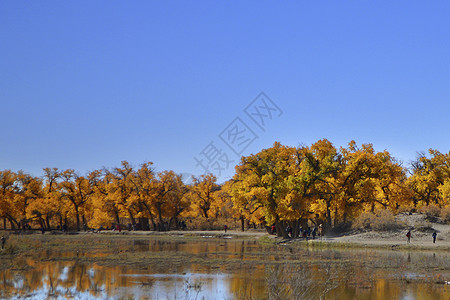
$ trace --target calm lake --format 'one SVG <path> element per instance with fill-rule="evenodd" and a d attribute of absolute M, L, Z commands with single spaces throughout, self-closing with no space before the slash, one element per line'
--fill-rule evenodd
<path fill-rule="evenodd" d="M 0 271 L 0 298 L 15 299 L 31 298 L 36 299 L 252 299 L 433 299 L 450 299 L 450 285 L 446 283 L 450 276 L 450 254 L 446 252 L 410 252 L 400 251 L 316 249 L 307 244 L 300 247 L 284 245 L 262 245 L 256 240 L 205 238 L 201 240 L 160 240 L 156 237 L 126 240 L 120 245 L 113 244 L 109 247 L 100 247 L 94 252 L 36 250 L 33 255 L 22 255 L 14 258 L 13 267 Z M 90 242 L 95 243 L 95 238 Z"/>

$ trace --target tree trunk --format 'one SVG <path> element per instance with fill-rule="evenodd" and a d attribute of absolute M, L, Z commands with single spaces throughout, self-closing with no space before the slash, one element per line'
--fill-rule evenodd
<path fill-rule="evenodd" d="M 335 211 L 334 218 L 332 226 L 335 227 L 337 226 L 338 214 L 338 209 L 336 206 Z M 344 205 L 344 211 L 348 210 L 347 209 L 347 205 Z M 329 228 L 331 228 L 330 226 Z"/>
<path fill-rule="evenodd" d="M 208 217 L 208 209 L 202 209 L 203 214 L 206 220 L 210 219 Z"/>
<path fill-rule="evenodd" d="M 160 230 L 164 230 L 163 225 L 162 210 L 160 203 L 156 208 L 157 208 L 159 221 Z"/>
<path fill-rule="evenodd" d="M 50 219 L 48 215 L 47 214 L 46 219 L 47 229 L 50 230 L 51 230 L 50 221 Z"/>
<path fill-rule="evenodd" d="M 240 218 L 241 222 L 241 231 L 244 232 L 245 230 L 245 223 L 244 218 L 241 214 Z"/>
<path fill-rule="evenodd" d="M 78 206 L 75 206 L 76 214 L 76 223 L 77 231 L 80 231 L 80 218 L 79 213 Z"/>
<path fill-rule="evenodd" d="M 325 227 L 327 228 L 331 228 L 332 223 L 331 214 L 331 198 L 329 198 L 326 202 L 327 207 L 326 208 L 326 223 Z"/>
<path fill-rule="evenodd" d="M 59 220 L 60 230 L 62 230 L 63 222 L 62 216 L 63 215 L 59 214 Z"/>
<path fill-rule="evenodd" d="M 16 227 L 13 221 L 14 220 L 8 219 L 10 223 L 12 231 L 13 230 L 16 228 Z"/>
<path fill-rule="evenodd" d="M 140 217 L 142 218 L 139 218 L 139 222 L 141 227 L 139 228 L 142 230 L 150 230 L 150 226 L 149 223 L 148 218 L 144 217 Z"/>
<path fill-rule="evenodd" d="M 282 237 L 286 239 L 290 238 L 289 237 L 288 233 L 286 232 L 285 227 L 283 223 L 277 220 L 276 222 L 275 220 L 275 225 L 278 237 Z"/>
<path fill-rule="evenodd" d="M 156 231 L 156 227 L 157 227 L 156 223 L 152 214 L 150 214 L 150 220 L 152 224 L 153 227 L 153 231 Z"/>
<path fill-rule="evenodd" d="M 12 216 L 8 215 L 7 217 L 10 222 L 11 226 L 11 229 L 16 229 L 16 227 L 20 230 L 21 228 L 19 222 L 15 220 Z"/>
<path fill-rule="evenodd" d="M 153 215 L 149 206 L 144 202 L 143 201 L 143 205 L 146 209 L 150 217 L 150 221 L 151 221 L 153 227 L 153 231 L 156 231 L 156 223 L 155 223 Z M 143 227 L 142 229 L 144 229 Z"/>
<path fill-rule="evenodd" d="M 119 215 L 117 211 L 114 212 L 115 216 L 115 220 L 117 224 L 120 224 L 120 219 Z"/>
<path fill-rule="evenodd" d="M 299 237 L 300 229 L 299 231 L 300 227 L 300 220 L 296 220 L 292 222 L 291 221 L 292 232 L 292 236 L 293 238 L 297 238 Z"/>
<path fill-rule="evenodd" d="M 133 215 L 131 210 L 129 208 L 128 211 L 129 217 L 133 225 L 134 225 L 136 224 L 135 219 Z"/>
<path fill-rule="evenodd" d="M 179 222 L 177 217 L 173 217 L 172 219 L 175 224 L 175 229 L 178 230 L 179 230 Z M 170 222 L 169 224 L 169 231 L 170 229 Z"/>

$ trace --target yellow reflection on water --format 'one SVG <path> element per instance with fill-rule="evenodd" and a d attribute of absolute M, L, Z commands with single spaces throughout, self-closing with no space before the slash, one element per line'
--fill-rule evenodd
<path fill-rule="evenodd" d="M 449 285 L 437 284 L 434 276 L 426 277 L 427 273 L 415 273 L 414 268 L 440 268 L 440 278 L 449 278 L 448 254 L 424 254 L 395 252 L 363 251 L 325 251 L 294 249 L 275 247 L 266 248 L 253 241 L 214 240 L 206 239 L 200 242 L 173 242 L 153 240 L 133 243 L 131 248 L 122 248 L 126 251 L 141 251 L 155 253 L 175 253 L 192 255 L 192 261 L 175 267 L 145 260 L 136 265 L 98 264 L 87 258 L 104 257 L 110 253 L 107 248 L 95 253 L 53 253 L 46 251 L 39 255 L 14 258 L 14 268 L 0 271 L 0 298 L 6 298 L 15 296 L 41 298 L 57 296 L 104 298 L 121 298 L 156 299 L 161 298 L 182 299 L 201 298 L 212 299 L 313 299 L 323 296 L 327 299 L 450 299 Z M 113 255 L 122 255 L 118 249 Z M 203 264 L 205 258 L 211 263 Z"/>

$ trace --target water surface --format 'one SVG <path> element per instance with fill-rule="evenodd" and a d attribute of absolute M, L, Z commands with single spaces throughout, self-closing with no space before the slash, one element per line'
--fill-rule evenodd
<path fill-rule="evenodd" d="M 16 299 L 27 297 L 57 299 L 67 298 L 88 299 L 318 299 L 418 299 L 450 299 L 450 285 L 444 283 L 450 278 L 449 253 L 384 251 L 370 250 L 339 250 L 304 248 L 294 248 L 287 246 L 264 246 L 253 240 L 215 239 L 176 241 L 153 238 L 129 240 L 126 245 L 99 249 L 94 252 L 70 251 L 36 251 L 34 255 L 16 257 L 12 269 L 0 271 L 0 297 Z"/>

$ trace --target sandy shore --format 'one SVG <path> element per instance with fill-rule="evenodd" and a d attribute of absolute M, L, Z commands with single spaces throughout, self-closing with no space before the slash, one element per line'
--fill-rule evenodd
<path fill-rule="evenodd" d="M 393 247 L 402 246 L 420 247 L 421 248 L 450 250 L 450 225 L 439 223 L 427 222 L 425 215 L 416 214 L 408 215 L 404 214 L 397 217 L 400 221 L 406 224 L 408 228 L 412 229 L 411 233 L 412 233 L 410 244 L 407 244 L 407 236 L 406 238 L 407 229 L 390 232 L 377 232 L 373 231 L 363 232 L 356 232 L 336 237 L 327 237 L 326 240 L 330 242 L 334 242 L 353 243 L 365 245 L 388 245 Z M 435 243 L 433 243 L 432 232 L 437 231 L 437 238 Z"/>
<path fill-rule="evenodd" d="M 416 247 L 430 249 L 450 250 L 450 241 L 447 235 L 438 234 L 438 238 L 434 244 L 433 242 L 431 234 L 416 233 L 412 232 L 410 244 L 407 243 L 406 232 L 387 233 L 375 232 L 372 231 L 368 232 L 346 235 L 337 237 L 325 237 L 324 241 L 332 243 L 350 243 L 371 246 L 389 246 L 394 247 L 403 246 Z"/>

